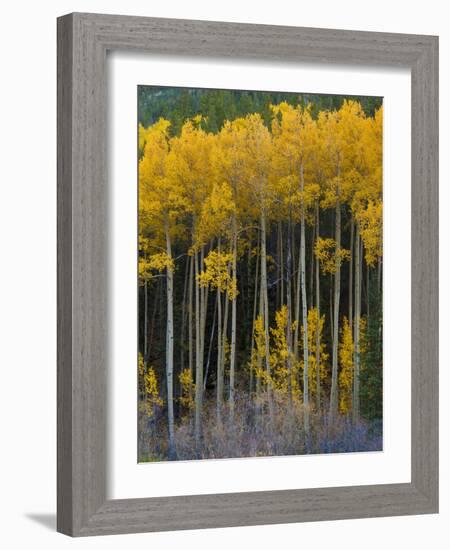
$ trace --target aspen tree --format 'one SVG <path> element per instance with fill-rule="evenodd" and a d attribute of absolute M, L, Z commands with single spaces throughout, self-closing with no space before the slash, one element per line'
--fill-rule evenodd
<path fill-rule="evenodd" d="M 341 244 L 342 234 L 342 208 L 349 199 L 355 158 L 358 153 L 358 144 L 361 136 L 359 120 L 364 117 L 359 103 L 345 100 L 339 111 L 327 113 L 318 119 L 325 137 L 329 158 L 329 178 L 324 201 L 325 206 L 335 208 L 335 232 L 334 239 L 335 243 L 334 270 L 333 321 L 332 356 L 332 368 L 329 415 L 332 421 L 338 412 L 338 348 L 340 311 L 342 248 Z"/>
<path fill-rule="evenodd" d="M 159 271 L 166 270 L 167 319 L 166 326 L 166 368 L 169 447 L 168 453 L 169 459 L 176 458 L 174 416 L 174 387 L 173 383 L 174 365 L 174 336 L 173 313 L 173 281 L 174 261 L 172 255 L 171 232 L 177 216 L 184 208 L 180 190 L 176 183 L 168 174 L 168 165 L 170 158 L 168 139 L 169 122 L 162 119 L 146 132 L 146 141 L 142 159 L 139 164 L 140 210 L 144 212 L 140 217 L 145 223 L 146 215 L 159 222 L 162 233 L 161 237 L 165 245 L 165 253 L 159 252 L 149 257 L 149 267 Z"/>
<path fill-rule="evenodd" d="M 267 377 L 269 381 L 267 390 L 271 420 L 273 419 L 274 414 L 270 376 L 271 369 L 270 362 L 269 333 L 269 312 L 267 266 L 267 219 L 271 201 L 271 191 L 268 185 L 272 153 L 272 143 L 271 136 L 260 115 L 254 113 L 241 120 L 245 130 L 245 151 L 248 157 L 245 169 L 247 182 L 254 193 L 259 211 L 260 241 L 260 278 L 261 306 L 260 315 L 263 321 L 265 337 L 265 362 Z"/>
<path fill-rule="evenodd" d="M 243 185 L 246 161 L 245 150 L 245 140 L 246 134 L 245 123 L 241 118 L 231 122 L 226 121 L 217 138 L 217 145 L 213 159 L 216 176 L 227 183 L 231 190 L 233 207 L 229 210 L 230 218 L 230 235 L 232 259 L 231 268 L 231 276 L 237 286 L 238 239 L 239 221 L 239 213 L 238 204 L 245 199 Z M 237 306 L 238 291 L 231 294 L 231 332 L 230 365 L 229 401 L 230 409 L 230 421 L 233 422 L 234 410 L 234 401 L 236 361 Z"/>
<path fill-rule="evenodd" d="M 198 116 L 188 120 L 182 126 L 180 136 L 172 138 L 169 159 L 170 177 L 176 182 L 180 189 L 180 198 L 191 218 L 191 248 L 190 252 L 193 256 L 195 320 L 195 411 L 194 423 L 197 454 L 200 450 L 202 427 L 203 377 L 204 323 L 203 318 L 205 313 L 206 303 L 206 296 L 200 288 L 198 278 L 201 270 L 200 261 L 204 244 L 200 232 L 202 204 L 208 195 L 211 187 L 211 179 L 210 156 L 213 136 L 205 132 L 201 127 L 202 117 Z"/>
<path fill-rule="evenodd" d="M 204 202 L 201 213 L 201 222 L 199 230 L 200 239 L 206 239 L 216 235 L 218 238 L 217 251 L 211 250 L 209 254 L 204 260 L 205 270 L 197 276 L 201 287 L 206 289 L 210 287 L 217 290 L 216 294 L 218 322 L 217 363 L 216 412 L 218 421 L 220 422 L 224 388 L 224 364 L 225 360 L 224 347 L 226 340 L 227 319 L 222 319 L 222 293 L 226 293 L 226 299 L 236 300 L 237 284 L 235 275 L 229 275 L 230 265 L 234 260 L 234 252 L 228 253 L 222 251 L 222 241 L 229 232 L 230 219 L 235 215 L 235 204 L 233 200 L 233 191 L 227 183 L 222 181 L 221 183 L 214 183 L 211 193 Z M 224 308 L 228 311 L 227 303 Z M 214 151 L 213 157 L 218 153 Z"/>
<path fill-rule="evenodd" d="M 284 102 L 272 108 L 274 115 L 272 126 L 274 137 L 274 145 L 281 162 L 287 176 L 298 182 L 296 196 L 300 213 L 300 245 L 298 267 L 297 292 L 296 299 L 296 315 L 295 319 L 297 323 L 294 336 L 294 348 L 297 355 L 300 294 L 302 305 L 302 323 L 304 331 L 303 346 L 303 393 L 304 415 L 304 428 L 307 439 L 310 431 L 309 406 L 309 369 L 307 300 L 306 287 L 306 262 L 305 251 L 306 247 L 305 220 L 307 207 L 311 206 L 311 196 L 305 181 L 305 171 L 311 159 L 311 138 L 314 131 L 314 124 L 309 108 L 293 107 Z M 288 242 L 288 256 L 290 248 L 291 237 L 289 233 Z"/>

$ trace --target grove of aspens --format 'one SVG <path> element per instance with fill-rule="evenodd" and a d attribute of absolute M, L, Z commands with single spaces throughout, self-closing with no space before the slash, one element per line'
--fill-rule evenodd
<path fill-rule="evenodd" d="M 382 253 L 383 128 L 382 99 L 316 95 L 139 87 L 139 255 L 138 461 L 153 461 L 293 455 L 382 450 L 383 369 L 382 358 Z"/>

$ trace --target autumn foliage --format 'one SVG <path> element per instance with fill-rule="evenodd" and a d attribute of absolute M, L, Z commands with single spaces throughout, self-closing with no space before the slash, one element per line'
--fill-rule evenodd
<path fill-rule="evenodd" d="M 225 121 L 217 131 L 208 131 L 208 118 L 200 114 L 186 119 L 174 133 L 169 120 L 162 118 L 147 127 L 139 126 L 139 460 L 155 460 L 379 450 L 381 445 L 380 414 L 382 365 L 380 341 L 374 341 L 381 330 L 381 314 L 370 320 L 370 309 L 381 303 L 382 273 L 382 107 L 369 116 L 358 101 L 344 100 L 339 109 L 319 110 L 312 104 L 303 105 L 285 101 L 270 106 L 270 120 L 256 112 Z M 360 402 L 370 396 L 373 406 Z"/>

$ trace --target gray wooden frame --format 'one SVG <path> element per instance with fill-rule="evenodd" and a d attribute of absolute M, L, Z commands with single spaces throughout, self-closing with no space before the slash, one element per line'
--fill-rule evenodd
<path fill-rule="evenodd" d="M 58 484 L 57 527 L 59 531 L 74 536 L 251 525 L 428 513 L 438 512 L 438 37 L 379 33 L 75 13 L 58 18 Z M 287 61 L 300 61 L 409 67 L 412 75 L 412 482 L 399 484 L 118 500 L 106 500 L 106 405 L 105 388 L 108 364 L 108 306 L 107 302 L 108 196 L 106 149 L 106 51 L 130 49 L 151 54 L 193 55 Z"/>

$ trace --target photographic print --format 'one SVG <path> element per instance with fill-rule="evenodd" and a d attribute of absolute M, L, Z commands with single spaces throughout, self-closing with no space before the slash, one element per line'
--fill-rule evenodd
<path fill-rule="evenodd" d="M 138 350 L 138 462 L 147 462 L 378 451 L 383 449 L 383 363 L 382 359 L 383 217 L 383 98 L 298 93 L 139 86 L 138 91 Z"/>

